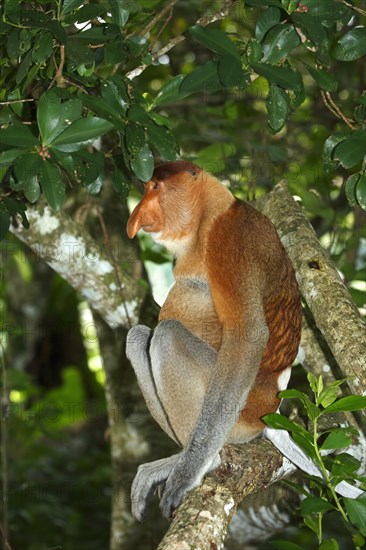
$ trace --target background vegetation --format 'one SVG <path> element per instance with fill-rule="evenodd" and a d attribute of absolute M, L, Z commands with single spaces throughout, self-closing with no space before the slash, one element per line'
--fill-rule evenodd
<path fill-rule="evenodd" d="M 27 208 L 44 200 L 56 211 L 65 210 L 107 248 L 111 247 L 120 266 L 130 276 L 139 279 L 148 297 L 147 281 L 167 286 L 171 265 L 169 256 L 142 236 L 139 252 L 121 240 L 127 215 L 126 201 L 138 198 L 142 181 L 148 181 L 157 160 L 190 159 L 225 181 L 236 195 L 247 200 L 268 192 L 279 179 L 286 178 L 291 192 L 300 200 L 320 240 L 343 275 L 356 305 L 365 313 L 366 240 L 364 230 L 366 201 L 365 62 L 366 48 L 365 5 L 362 1 L 314 0 L 182 1 L 64 0 L 4 1 L 1 9 L 0 176 L 1 295 L 0 318 L 3 392 L 3 529 L 8 522 L 11 547 L 37 549 L 51 547 L 97 549 L 108 548 L 111 498 L 119 493 L 111 482 L 105 376 L 99 346 L 108 333 L 101 321 L 95 325 L 87 304 L 63 279 L 7 232 L 12 222 L 28 227 Z M 163 456 L 161 447 L 170 445 L 162 436 L 156 439 L 131 380 L 130 368 L 118 346 L 124 341 L 117 331 L 112 338 L 116 356 L 121 358 L 121 395 L 128 442 L 140 450 L 127 456 L 121 483 L 126 489 L 142 453 Z M 152 521 L 143 530 L 128 519 L 123 547 L 154 548 L 166 526 L 163 520 Z M 310 549 L 316 542 L 306 533 L 290 531 L 285 535 Z M 156 313 L 146 299 L 139 315 L 142 322 L 150 324 Z"/>

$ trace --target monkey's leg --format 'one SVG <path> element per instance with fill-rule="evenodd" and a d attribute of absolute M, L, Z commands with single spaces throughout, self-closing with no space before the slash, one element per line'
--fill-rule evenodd
<path fill-rule="evenodd" d="M 136 375 L 138 383 L 150 412 L 153 417 L 161 427 L 175 442 L 179 442 L 170 426 L 166 413 L 158 395 L 152 373 L 150 357 L 149 356 L 149 343 L 152 331 L 147 326 L 141 325 L 137 325 L 128 331 L 126 346 L 126 354 L 132 365 Z"/>
<path fill-rule="evenodd" d="M 169 435 L 168 429 L 163 426 L 161 410 L 165 422 L 174 432 L 174 439 L 185 445 L 194 426 L 201 408 L 209 377 L 216 360 L 217 352 L 189 331 L 179 321 L 167 320 L 159 323 L 150 344 L 150 360 L 146 353 L 150 332 L 145 326 L 136 327 L 128 338 L 127 353 L 131 360 L 150 411 Z M 131 495 L 133 515 L 139 520 L 143 518 L 147 503 L 156 488 L 165 483 L 180 456 L 180 453 L 170 457 L 140 466 L 132 487 Z M 218 454 L 207 470 L 213 469 L 219 465 L 220 459 Z M 159 403 L 160 410 L 156 411 Z"/>
<path fill-rule="evenodd" d="M 174 432 L 182 446 L 185 446 L 194 427 L 201 409 L 211 372 L 217 359 L 217 352 L 206 343 L 192 333 L 177 320 L 165 320 L 160 322 L 153 335 L 150 347 L 150 352 L 152 372 L 158 395 Z"/>

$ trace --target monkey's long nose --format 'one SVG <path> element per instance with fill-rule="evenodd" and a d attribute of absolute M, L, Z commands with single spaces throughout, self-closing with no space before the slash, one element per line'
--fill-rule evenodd
<path fill-rule="evenodd" d="M 128 235 L 130 239 L 133 239 L 139 230 L 142 226 L 142 221 L 141 202 L 137 204 L 137 205 L 131 214 L 128 220 L 126 229 Z"/>

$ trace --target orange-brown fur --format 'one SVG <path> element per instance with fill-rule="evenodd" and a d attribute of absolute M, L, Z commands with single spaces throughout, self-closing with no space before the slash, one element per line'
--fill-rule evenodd
<path fill-rule="evenodd" d="M 269 338 L 262 356 L 258 375 L 237 423 L 237 428 L 242 427 L 255 435 L 265 428 L 260 417 L 276 410 L 278 406 L 278 377 L 284 369 L 290 367 L 296 355 L 300 336 L 301 314 L 301 303 L 293 270 L 273 225 L 266 217 L 249 205 L 235 198 L 220 182 L 191 163 L 165 163 L 155 170 L 152 180 L 146 184 L 145 195 L 132 214 L 128 226 L 128 233 L 132 238 L 140 227 L 158 234 L 161 242 L 168 243 L 174 248 L 177 257 L 174 271 L 176 282 L 161 310 L 159 320 L 176 319 L 218 351 L 224 341 L 229 340 L 239 351 L 246 343 L 251 325 L 257 314 L 258 303 L 263 305 L 265 320 L 269 330 Z M 232 369 L 241 369 L 239 363 L 227 365 L 228 380 Z M 205 291 L 204 285 L 208 283 L 209 292 Z"/>

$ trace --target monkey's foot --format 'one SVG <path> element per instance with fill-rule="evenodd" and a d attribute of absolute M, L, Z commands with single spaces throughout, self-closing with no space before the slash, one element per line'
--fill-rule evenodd
<path fill-rule="evenodd" d="M 131 497 L 132 511 L 133 515 L 138 521 L 142 521 L 144 517 L 148 502 L 152 496 L 154 492 L 160 485 L 165 483 L 178 459 L 181 454 L 176 454 L 169 457 L 139 466 L 137 474 L 133 482 L 131 492 Z"/>

